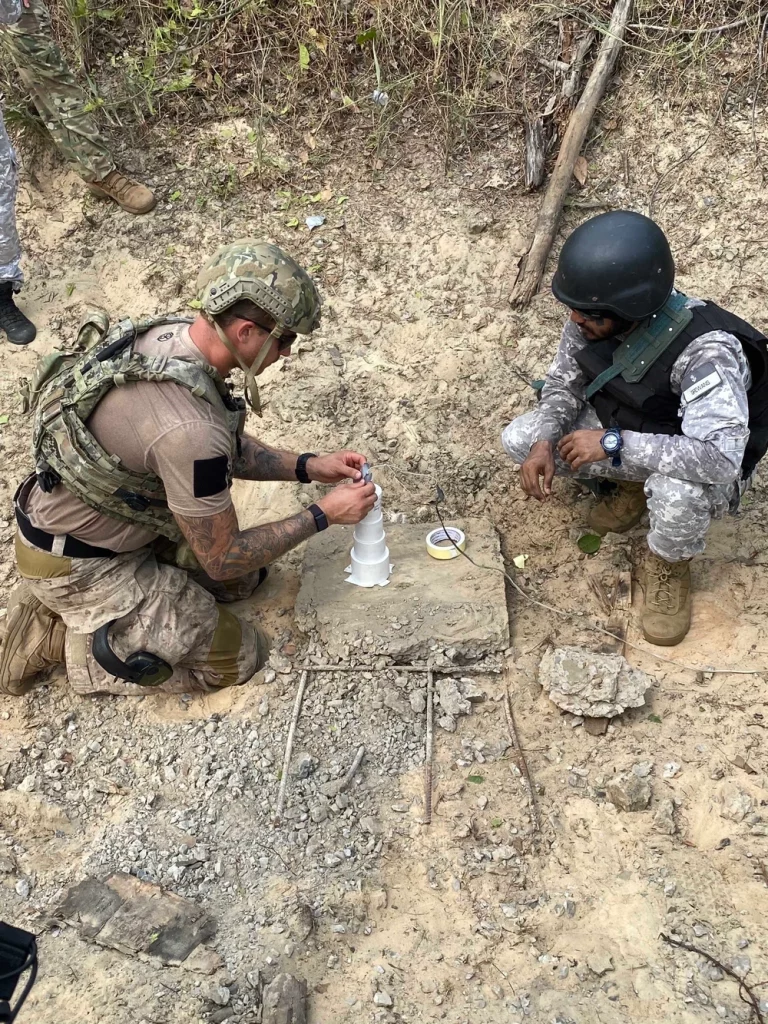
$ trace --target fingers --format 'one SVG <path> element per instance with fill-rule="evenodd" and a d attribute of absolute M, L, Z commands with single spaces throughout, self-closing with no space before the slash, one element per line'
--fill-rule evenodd
<path fill-rule="evenodd" d="M 521 469 L 521 481 L 524 492 L 540 501 L 545 500 L 545 495 L 542 491 L 539 482 L 539 469 L 538 465 L 527 465 L 524 463 Z"/>
<path fill-rule="evenodd" d="M 543 488 L 545 495 L 549 496 L 552 492 L 552 485 L 555 473 L 555 464 L 553 458 L 548 461 L 543 474 Z"/>

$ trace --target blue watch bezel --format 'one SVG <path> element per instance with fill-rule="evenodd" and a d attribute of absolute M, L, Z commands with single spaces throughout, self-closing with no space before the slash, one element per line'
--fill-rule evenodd
<path fill-rule="evenodd" d="M 606 456 L 610 457 L 613 466 L 617 467 L 621 465 L 621 460 L 620 453 L 624 445 L 623 437 L 620 428 L 616 427 L 609 427 L 603 434 L 600 442 Z M 606 447 L 605 441 L 608 436 L 616 438 L 617 445 L 614 449 L 610 450 Z"/>

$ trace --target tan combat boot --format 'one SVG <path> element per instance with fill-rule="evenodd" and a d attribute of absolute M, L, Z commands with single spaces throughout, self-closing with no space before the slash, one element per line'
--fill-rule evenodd
<path fill-rule="evenodd" d="M 649 551 L 645 567 L 645 602 L 642 617 L 643 637 L 650 643 L 662 646 L 673 646 L 681 642 L 689 631 L 691 619 L 691 582 L 689 561 L 669 562 Z"/>
<path fill-rule="evenodd" d="M 62 620 L 33 596 L 26 584 L 19 584 L 11 593 L 0 637 L 0 692 L 16 696 L 23 694 L 33 687 L 35 676 L 46 669 L 65 662 L 65 640 L 66 628 Z"/>
<path fill-rule="evenodd" d="M 620 533 L 626 532 L 638 523 L 647 509 L 643 483 L 627 481 L 618 483 L 616 490 L 591 509 L 588 516 L 589 527 L 597 534 L 603 536 L 609 532 Z"/>
<path fill-rule="evenodd" d="M 88 188 L 93 194 L 103 198 L 110 198 L 128 212 L 137 215 L 148 213 L 155 207 L 157 201 L 153 193 L 145 186 L 129 178 L 115 168 L 103 180 L 88 182 Z"/>

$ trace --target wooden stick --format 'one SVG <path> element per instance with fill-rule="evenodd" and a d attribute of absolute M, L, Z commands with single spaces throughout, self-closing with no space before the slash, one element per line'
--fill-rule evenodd
<path fill-rule="evenodd" d="M 545 161 L 546 145 L 544 135 L 542 119 L 538 117 L 526 122 L 525 129 L 525 154 L 524 177 L 526 189 L 537 190 L 543 182 L 545 174 Z"/>
<path fill-rule="evenodd" d="M 509 690 L 505 690 L 504 708 L 510 737 L 512 742 L 515 761 L 522 777 L 527 786 L 530 804 L 531 820 L 535 831 L 539 832 L 541 828 L 534 788 L 519 739 L 514 718 Z"/>
<path fill-rule="evenodd" d="M 538 217 L 533 240 L 527 254 L 522 258 L 510 302 L 520 308 L 528 304 L 539 288 L 544 269 L 557 229 L 564 201 L 572 178 L 574 166 L 586 137 L 592 118 L 604 92 L 621 46 L 632 6 L 632 0 L 617 0 L 610 23 L 588 82 L 569 122 Z"/>
<path fill-rule="evenodd" d="M 283 767 L 276 808 L 275 819 L 275 824 L 280 824 L 285 800 L 289 769 L 295 733 L 301 709 L 304 694 L 309 674 L 309 669 L 305 668 L 302 672 L 297 692 L 291 721 L 287 738 Z"/>
<path fill-rule="evenodd" d="M 428 666 L 427 671 L 426 735 L 425 767 L 424 774 L 424 824 L 432 824 L 432 775 L 433 757 L 434 677 L 432 667 Z"/>

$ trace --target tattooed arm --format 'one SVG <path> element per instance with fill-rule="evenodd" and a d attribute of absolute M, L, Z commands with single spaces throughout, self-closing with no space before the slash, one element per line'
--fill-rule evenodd
<path fill-rule="evenodd" d="M 272 448 L 245 434 L 241 440 L 241 455 L 234 461 L 233 470 L 234 477 L 239 479 L 269 481 L 296 481 L 295 471 L 298 454 Z"/>
<path fill-rule="evenodd" d="M 240 531 L 234 506 L 225 511 L 208 517 L 175 517 L 203 569 L 212 579 L 221 581 L 235 579 L 265 566 L 317 532 L 312 512 L 306 510 L 281 521 Z"/>
<path fill-rule="evenodd" d="M 214 580 L 221 581 L 238 578 L 265 566 L 313 535 L 317 528 L 312 512 L 305 510 L 281 521 L 241 531 L 234 507 L 210 516 L 186 517 L 174 513 L 176 519 L 204 571 Z M 329 524 L 356 524 L 370 512 L 375 502 L 374 486 L 360 481 L 354 484 L 338 486 L 317 503 L 325 513 Z"/>
<path fill-rule="evenodd" d="M 233 463 L 233 477 L 240 479 L 268 481 L 295 481 L 298 454 L 272 448 L 245 434 L 241 439 L 241 454 Z M 346 450 L 323 456 L 314 456 L 307 461 L 306 470 L 311 481 L 329 484 L 338 483 L 345 479 L 360 479 L 360 471 L 366 460 L 364 454 Z"/>

